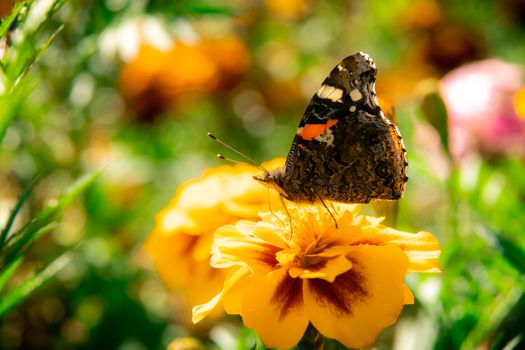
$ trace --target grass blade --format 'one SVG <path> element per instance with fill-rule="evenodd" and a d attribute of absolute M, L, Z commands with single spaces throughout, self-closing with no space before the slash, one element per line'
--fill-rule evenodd
<path fill-rule="evenodd" d="M 525 274 L 525 251 L 513 241 L 500 234 L 499 235 L 495 235 L 495 237 L 501 250 L 502 254 L 507 261 L 517 270 L 522 274 Z"/>
<path fill-rule="evenodd" d="M 10 264 L 7 269 L 0 274 L 0 293 L 3 291 L 8 281 L 16 270 L 23 260 L 23 257 L 20 257 Z"/>
<path fill-rule="evenodd" d="M 10 236 L 7 241 L 6 249 L 6 253 L 3 259 L 0 263 L 0 269 L 4 268 L 21 254 L 27 250 L 27 246 L 31 244 L 37 238 L 50 231 L 50 226 L 63 209 L 69 204 L 95 180 L 100 173 L 100 170 L 86 175 L 77 180 L 66 192 L 55 201 L 44 208 L 35 218 L 16 233 Z"/>
<path fill-rule="evenodd" d="M 63 29 L 65 25 L 61 25 L 45 42 L 40 48 L 31 54 L 31 56 L 24 60 L 24 64 L 13 74 L 17 77 L 12 87 L 14 89 L 27 74 L 31 68 L 32 65 L 38 60 L 51 44 L 57 36 Z"/>
<path fill-rule="evenodd" d="M 23 83 L 19 84 L 16 89 L 11 89 L 9 93 L 0 97 L 0 143 L 1 143 L 8 127 L 13 119 L 17 114 L 24 103 L 27 97 L 35 87 L 35 83 L 29 79 L 25 79 Z"/>
<path fill-rule="evenodd" d="M 7 33 L 17 17 L 21 10 L 25 5 L 25 1 L 15 4 L 15 5 L 12 10 L 10 15 L 2 20 L 0 24 L 0 38 L 3 38 Z"/>
<path fill-rule="evenodd" d="M 70 253 L 65 253 L 53 261 L 45 268 L 34 276 L 25 281 L 24 283 L 16 288 L 0 299 L 0 319 L 10 310 L 24 300 L 36 290 L 42 286 L 47 282 L 59 271 L 70 262 L 72 257 Z"/>
<path fill-rule="evenodd" d="M 40 179 L 42 176 L 41 172 L 34 177 L 19 197 L 15 206 L 12 210 L 4 227 L 0 233 L 0 252 L 2 252 L 5 242 L 15 220 L 24 203 L 30 195 L 35 185 Z"/>

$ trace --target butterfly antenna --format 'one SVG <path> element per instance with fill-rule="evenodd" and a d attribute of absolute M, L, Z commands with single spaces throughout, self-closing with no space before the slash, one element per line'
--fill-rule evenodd
<path fill-rule="evenodd" d="M 220 144 L 224 147 L 234 152 L 238 155 L 247 160 L 249 162 L 248 163 L 235 160 L 225 156 L 221 154 L 217 154 L 217 158 L 229 161 L 238 164 L 246 164 L 254 167 L 267 173 L 268 171 L 262 166 L 256 163 L 253 159 L 226 143 L 212 134 L 208 132 L 207 135 L 214 140 Z"/>
<path fill-rule="evenodd" d="M 266 171 L 263 167 L 255 164 L 243 162 L 244 161 L 239 161 L 225 156 L 222 154 L 216 154 L 216 157 L 219 159 L 225 160 L 233 163 L 238 164 L 248 165 L 256 168 L 263 171 Z"/>

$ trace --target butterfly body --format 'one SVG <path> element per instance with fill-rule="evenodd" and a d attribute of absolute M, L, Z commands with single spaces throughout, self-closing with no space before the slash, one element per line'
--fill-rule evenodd
<path fill-rule="evenodd" d="M 312 98 L 300 122 L 284 167 L 254 178 L 277 190 L 284 198 L 296 202 L 315 202 L 326 200 L 348 203 L 366 203 L 374 199 L 391 200 L 399 199 L 403 194 L 406 181 L 406 153 L 402 139 L 396 126 L 382 112 L 375 95 L 375 79 L 377 71 L 374 63 L 368 55 L 360 52 L 346 58 L 335 67 Z"/>

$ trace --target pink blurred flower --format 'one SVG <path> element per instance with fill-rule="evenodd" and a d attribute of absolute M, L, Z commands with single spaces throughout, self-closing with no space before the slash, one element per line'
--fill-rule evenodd
<path fill-rule="evenodd" d="M 525 157 L 525 120 L 518 116 L 513 101 L 513 96 L 525 83 L 525 72 L 522 66 L 508 63 L 495 59 L 490 59 L 464 65 L 450 72 L 440 80 L 440 89 L 448 111 L 449 133 L 449 144 L 452 155 L 457 161 L 478 150 L 489 155 L 503 154 L 507 155 L 512 154 Z"/>

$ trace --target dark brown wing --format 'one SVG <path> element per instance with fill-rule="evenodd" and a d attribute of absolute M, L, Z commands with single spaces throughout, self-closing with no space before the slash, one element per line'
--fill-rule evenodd
<path fill-rule="evenodd" d="M 342 202 L 365 203 L 373 199 L 399 199 L 403 193 L 406 181 L 406 157 L 402 139 L 395 125 L 384 116 L 375 97 L 375 85 L 376 68 L 369 56 L 361 52 L 346 58 L 334 68 L 310 102 L 300 123 L 286 162 L 285 178 L 281 179 L 281 185 L 290 200 L 314 202 L 320 198 Z"/>

